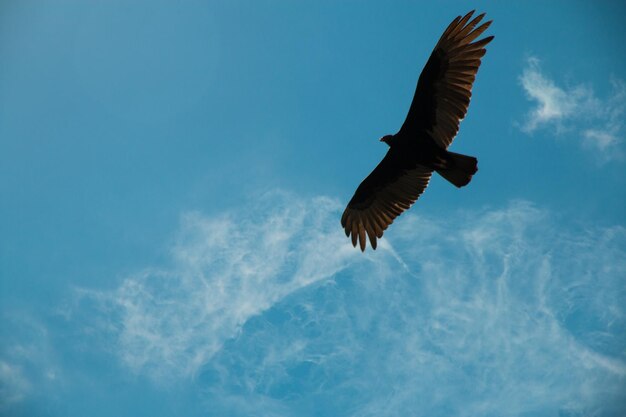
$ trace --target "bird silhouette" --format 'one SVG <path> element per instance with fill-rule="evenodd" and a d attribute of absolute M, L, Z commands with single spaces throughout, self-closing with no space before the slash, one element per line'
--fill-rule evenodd
<path fill-rule="evenodd" d="M 393 135 L 387 135 L 380 139 L 390 147 L 387 154 L 372 172 L 362 181 L 343 213 L 341 223 L 347 236 L 351 238 L 353 246 L 360 245 L 361 251 L 366 249 L 366 234 L 373 249 L 377 248 L 377 240 L 394 220 L 414 203 L 425 190 L 434 171 L 458 188 L 468 184 L 477 170 L 477 158 L 446 151 L 458 132 L 460 121 L 465 117 L 470 102 L 472 86 L 483 56 L 487 53 L 485 47 L 495 36 L 491 36 L 475 41 L 490 25 L 491 21 L 478 25 L 484 16 L 484 12 L 471 20 L 474 10 L 463 17 L 459 16 L 453 20 L 443 33 L 430 56 L 419 78 L 414 96 L 406 119 L 399 131 Z"/>

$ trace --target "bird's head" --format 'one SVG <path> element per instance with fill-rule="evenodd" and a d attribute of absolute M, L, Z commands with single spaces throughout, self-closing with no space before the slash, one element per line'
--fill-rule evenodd
<path fill-rule="evenodd" d="M 383 136 L 380 140 L 380 142 L 384 142 L 385 143 L 389 146 L 391 146 L 391 141 L 393 137 L 393 135 L 385 135 L 387 136 Z"/>

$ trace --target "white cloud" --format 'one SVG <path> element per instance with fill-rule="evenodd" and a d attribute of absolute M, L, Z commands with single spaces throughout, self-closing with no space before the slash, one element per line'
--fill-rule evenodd
<path fill-rule="evenodd" d="M 4 408 L 14 403 L 22 401 L 30 390 L 30 384 L 19 366 L 0 360 L 0 412 Z"/>
<path fill-rule="evenodd" d="M 617 145 L 620 141 L 617 135 L 618 132 L 614 128 L 609 131 L 604 131 L 592 129 L 588 129 L 583 133 L 584 137 L 584 144 L 589 147 L 593 148 L 595 147 L 601 151 L 606 152 Z"/>
<path fill-rule="evenodd" d="M 520 80 L 528 98 L 537 102 L 537 106 L 528 114 L 526 123 L 522 129 L 530 133 L 542 125 L 548 124 L 553 122 L 557 124 L 570 117 L 581 107 L 586 98 L 589 98 L 590 91 L 581 86 L 574 87 L 566 91 L 560 87 L 556 86 L 554 82 L 541 73 L 538 59 L 534 57 L 530 57 L 527 62 L 527 66 L 524 70 Z"/>
<path fill-rule="evenodd" d="M 520 79 L 521 84 L 529 100 L 535 102 L 536 106 L 527 113 L 525 120 L 521 127 L 523 131 L 530 134 L 540 129 L 551 128 L 559 135 L 576 135 L 581 137 L 584 146 L 599 152 L 604 159 L 614 159 L 623 157 L 620 145 L 623 141 L 623 121 L 626 116 L 626 83 L 617 79 L 611 81 L 612 90 L 610 96 L 604 100 L 597 98 L 592 87 L 582 84 L 567 86 L 560 86 L 543 72 L 540 66 L 540 61 L 535 57 L 529 57 Z"/>
<path fill-rule="evenodd" d="M 423 407 L 419 415 L 510 415 L 543 414 L 548 409 L 607 416 L 617 408 L 623 411 L 625 404 L 617 402 L 626 387 L 626 357 L 623 352 L 626 317 L 620 304 L 626 293 L 623 278 L 626 274 L 626 230 L 620 227 L 572 232 L 562 231 L 547 212 L 524 202 L 516 202 L 504 209 L 464 215 L 441 222 L 409 215 L 409 222 L 400 224 L 406 237 L 395 245 L 405 248 L 398 253 L 411 267 L 421 269 L 420 299 L 430 306 L 425 317 L 416 314 L 404 323 L 404 333 L 414 336 L 400 341 L 389 353 L 399 352 L 397 361 L 387 368 L 395 368 L 394 379 L 400 380 L 405 388 L 367 405 L 354 415 L 400 415 L 415 407 Z M 418 235 L 415 230 L 430 231 Z"/>
<path fill-rule="evenodd" d="M 49 395 L 56 391 L 64 382 L 61 376 L 50 341 L 48 329 L 38 320 L 25 311 L 1 311 L 2 326 L 0 330 L 0 381 L 0 415 L 11 415 L 16 414 L 18 409 L 31 400 L 41 398 L 43 392 Z"/>
<path fill-rule="evenodd" d="M 172 251 L 173 265 L 166 269 L 149 269 L 126 279 L 115 292 L 80 290 L 81 295 L 92 297 L 116 317 L 108 324 L 118 339 L 118 350 L 124 362 L 136 372 L 145 372 L 156 377 L 175 374 L 192 375 L 218 351 L 226 340 L 236 336 L 248 319 L 261 313 L 283 298 L 310 284 L 331 277 L 344 268 L 356 254 L 344 239 L 334 214 L 339 208 L 336 202 L 324 197 L 302 200 L 279 192 L 266 194 L 243 210 L 209 219 L 197 213 L 184 215 L 178 240 Z"/>
<path fill-rule="evenodd" d="M 450 214 L 446 217 L 428 218 L 410 212 L 393 225 L 379 251 L 362 254 L 351 247 L 338 225 L 341 205 L 327 198 L 306 199 L 274 193 L 230 214 L 210 218 L 196 213 L 184 217 L 170 267 L 128 277 L 113 291 L 89 291 L 90 299 L 97 300 L 107 324 L 99 329 L 114 336 L 114 350 L 131 370 L 160 379 L 195 381 L 205 394 L 209 415 L 265 415 L 288 416 L 326 415 L 391 416 L 399 415 L 462 416 L 487 415 L 613 415 L 626 409 L 621 393 L 626 389 L 626 356 L 623 351 L 626 317 L 623 300 L 626 296 L 626 230 L 620 227 L 564 231 L 550 213 L 521 200 L 501 209 Z"/>

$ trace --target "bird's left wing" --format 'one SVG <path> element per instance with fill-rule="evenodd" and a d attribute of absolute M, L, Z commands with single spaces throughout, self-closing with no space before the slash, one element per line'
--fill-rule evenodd
<path fill-rule="evenodd" d="M 400 153 L 391 149 L 379 164 L 359 186 L 342 215 L 341 222 L 347 236 L 351 236 L 353 247 L 358 243 L 363 252 L 366 246 L 366 234 L 373 249 L 377 248 L 377 238 L 382 237 L 383 233 L 396 217 L 406 210 L 416 201 L 426 188 L 432 175 L 432 170 L 420 165 L 408 164 Z"/>
<path fill-rule="evenodd" d="M 406 119 L 399 133 L 412 137 L 419 137 L 418 133 L 427 132 L 444 150 L 448 147 L 458 132 L 460 121 L 465 117 L 470 102 L 472 86 L 481 63 L 481 58 L 486 53 L 485 46 L 494 38 L 492 36 L 473 42 L 478 37 L 490 26 L 491 20 L 477 27 L 484 15 L 482 14 L 470 21 L 473 11 L 462 17 L 455 18 L 442 35 L 420 75 L 412 103 Z"/>

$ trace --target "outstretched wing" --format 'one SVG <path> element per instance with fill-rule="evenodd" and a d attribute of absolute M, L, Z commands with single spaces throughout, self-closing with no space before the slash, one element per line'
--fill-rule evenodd
<path fill-rule="evenodd" d="M 491 21 L 476 27 L 485 14 L 481 14 L 469 22 L 474 10 L 461 18 L 460 16 L 454 19 L 442 35 L 434 49 L 419 78 L 414 97 L 406 119 L 399 133 L 413 137 L 419 137 L 418 132 L 427 132 L 444 149 L 448 147 L 458 132 L 460 121 L 465 117 L 470 102 L 472 86 L 482 58 L 486 52 L 485 46 L 495 37 L 490 36 L 476 42 L 472 42 L 488 28 Z"/>
<path fill-rule="evenodd" d="M 353 247 L 358 243 L 363 252 L 366 246 L 366 234 L 373 249 L 377 248 L 377 238 L 382 237 L 384 231 L 394 220 L 398 216 L 412 205 L 427 187 L 432 174 L 432 170 L 420 165 L 416 165 L 399 152 L 391 148 L 379 164 L 359 186 L 342 215 L 341 222 L 347 236 L 351 235 Z"/>

